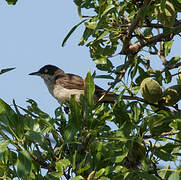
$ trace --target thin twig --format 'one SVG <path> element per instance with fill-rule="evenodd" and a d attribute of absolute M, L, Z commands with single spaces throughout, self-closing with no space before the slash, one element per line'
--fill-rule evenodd
<path fill-rule="evenodd" d="M 48 166 L 50 165 L 44 161 L 43 161 L 39 158 L 34 155 L 30 154 L 33 159 L 43 167 L 41 168 L 48 169 L 49 172 L 55 171 L 56 170 L 55 167 Z"/>
<path fill-rule="evenodd" d="M 122 54 L 135 54 L 131 52 L 129 46 L 130 48 L 130 41 L 132 37 L 132 34 L 135 30 L 139 23 L 139 22 L 142 17 L 142 13 L 144 9 L 148 6 L 151 1 L 149 0 L 145 0 L 142 6 L 139 10 L 137 14 L 133 20 L 132 19 L 131 24 L 132 25 L 128 26 L 128 31 L 127 36 L 126 34 L 123 38 L 123 47 L 121 51 Z"/>
<path fill-rule="evenodd" d="M 166 136 L 180 134 L 181 132 L 181 130 L 176 130 L 178 131 L 170 132 L 165 132 L 158 136 L 162 137 L 165 137 Z M 154 137 L 158 137 L 154 135 L 145 135 L 144 134 L 143 139 L 149 139 Z"/>
<path fill-rule="evenodd" d="M 166 58 L 165 57 L 163 52 L 164 52 L 163 46 L 161 41 L 160 43 L 160 51 L 157 51 L 158 56 L 159 56 L 162 61 L 163 65 L 166 66 L 167 62 Z M 160 31 L 161 30 L 157 29 L 158 33 L 158 35 L 160 35 Z M 156 47 L 155 46 L 155 48 L 156 48 Z"/>
<path fill-rule="evenodd" d="M 153 169 L 155 176 L 159 178 L 160 180 L 164 180 L 161 178 L 161 175 L 160 177 L 157 171 L 157 168 L 156 163 L 152 161 Z"/>
<path fill-rule="evenodd" d="M 176 142 L 181 143 L 181 140 L 173 139 L 175 138 L 166 137 L 165 138 Z"/>
<path fill-rule="evenodd" d="M 169 65 L 164 68 L 160 70 L 161 73 L 167 71 L 171 69 L 178 68 L 180 65 L 181 67 L 181 61 L 180 63 L 172 64 L 174 65 Z"/>
<path fill-rule="evenodd" d="M 53 161 L 56 161 L 55 154 L 54 156 L 53 150 L 49 136 L 48 131 L 46 134 L 46 138 L 48 142 L 48 144 L 52 151 L 51 152 L 51 156 Z"/>

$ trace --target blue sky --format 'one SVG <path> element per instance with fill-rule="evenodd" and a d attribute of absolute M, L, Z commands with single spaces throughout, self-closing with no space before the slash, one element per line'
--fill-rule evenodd
<path fill-rule="evenodd" d="M 89 69 L 94 69 L 94 66 L 89 56 L 88 48 L 79 46 L 77 45 L 84 29 L 83 26 L 76 31 L 74 33 L 68 41 L 65 47 L 61 47 L 61 44 L 68 32 L 74 25 L 81 21 L 77 14 L 77 10 L 76 7 L 72 1 L 62 1 L 58 0 L 50 1 L 38 0 L 25 1 L 19 0 L 15 6 L 10 6 L 3 0 L 0 3 L 0 51 L 1 49 L 0 58 L 0 69 L 12 67 L 16 67 L 16 69 L 0 76 L 1 88 L 0 92 L 1 92 L 0 98 L 4 99 L 8 104 L 12 104 L 12 100 L 15 99 L 17 104 L 21 106 L 27 106 L 26 99 L 31 98 L 38 102 L 39 106 L 45 111 L 53 115 L 54 110 L 58 105 L 57 101 L 52 98 L 42 80 L 38 77 L 27 76 L 29 73 L 37 70 L 44 65 L 49 64 L 53 64 L 59 66 L 66 72 L 74 73 L 84 77 Z"/>
<path fill-rule="evenodd" d="M 11 105 L 14 98 L 17 104 L 24 107 L 27 106 L 26 99 L 30 98 L 34 99 L 38 104 L 41 109 L 53 115 L 54 110 L 58 105 L 57 101 L 50 95 L 42 79 L 38 77 L 34 77 L 27 75 L 31 72 L 37 71 L 41 67 L 47 64 L 53 64 L 62 68 L 65 72 L 69 72 L 77 74 L 85 78 L 88 69 L 95 70 L 95 66 L 89 56 L 89 50 L 87 47 L 77 46 L 84 29 L 84 26 L 79 27 L 73 34 L 67 42 L 65 47 L 61 47 L 61 44 L 68 32 L 74 25 L 81 21 L 77 14 L 77 9 L 73 2 L 69 0 L 62 1 L 58 0 L 51 1 L 39 0 L 35 0 L 27 1 L 19 0 L 15 6 L 8 5 L 5 0 L 1 0 L 0 5 L 0 69 L 12 67 L 16 67 L 16 69 L 0 76 L 1 89 L 0 90 L 0 97 Z M 171 55 L 180 56 L 179 43 L 178 37 L 175 37 L 174 47 Z M 107 88 L 107 83 L 102 80 L 96 80 L 97 84 L 104 88 Z M 153 63 L 156 68 L 158 64 L 158 58 L 153 58 Z M 120 61 L 120 57 L 115 57 L 113 61 Z"/>
<path fill-rule="evenodd" d="M 47 64 L 53 64 L 62 68 L 65 72 L 69 72 L 77 74 L 85 78 L 88 69 L 95 70 L 95 66 L 89 56 L 89 49 L 86 47 L 78 46 L 78 43 L 81 37 L 84 27 L 82 26 L 78 28 L 67 42 L 65 47 L 61 47 L 61 44 L 68 32 L 74 25 L 81 21 L 77 14 L 77 9 L 72 0 L 45 0 L 33 0 L 27 1 L 19 0 L 15 6 L 9 6 L 5 0 L 0 0 L 0 69 L 16 67 L 16 69 L 0 76 L 0 97 L 9 104 L 12 104 L 12 100 L 15 99 L 16 103 L 21 106 L 25 107 L 29 104 L 25 101 L 29 98 L 34 99 L 38 104 L 41 109 L 53 116 L 55 110 L 59 105 L 55 99 L 50 95 L 42 79 L 38 77 L 34 77 L 27 75 L 30 73 L 36 71 L 41 67 Z M 174 47 L 172 50 L 172 55 L 177 56 L 181 56 L 180 45 L 180 40 L 177 35 L 174 42 Z M 102 80 L 96 80 L 97 84 L 106 89 L 107 85 L 106 82 Z M 158 62 L 161 61 L 157 58 L 153 58 L 153 66 L 158 68 Z M 117 62 L 121 59 L 117 57 L 112 59 Z"/>

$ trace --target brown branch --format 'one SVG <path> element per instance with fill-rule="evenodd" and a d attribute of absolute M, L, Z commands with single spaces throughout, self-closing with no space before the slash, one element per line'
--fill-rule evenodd
<path fill-rule="evenodd" d="M 144 39 L 141 41 L 129 46 L 129 52 L 133 54 L 135 54 L 139 51 L 144 47 L 149 45 L 154 44 L 161 41 L 167 41 L 173 38 L 173 36 L 180 32 L 181 32 L 181 24 L 180 24 L 177 26 L 172 28 L 172 32 L 168 34 L 162 33 L 158 35 L 152 37 L 148 39 Z M 123 50 L 119 53 L 121 54 L 124 53 Z"/>
<path fill-rule="evenodd" d="M 165 137 L 166 139 L 171 140 L 176 142 L 181 143 L 181 140 L 173 139 L 175 138 Z"/>
<path fill-rule="evenodd" d="M 163 48 L 161 42 L 160 43 L 160 51 L 157 51 L 159 50 L 155 47 L 157 46 L 153 46 L 153 50 L 154 48 L 155 52 L 150 52 L 150 54 L 158 55 L 162 61 L 162 62 L 165 66 L 167 63 L 167 61 L 164 55 L 163 54 Z"/>
<path fill-rule="evenodd" d="M 130 26 L 128 26 L 128 30 L 127 35 L 126 34 L 123 38 L 123 47 L 121 53 L 122 54 L 135 54 L 131 52 L 133 51 L 130 51 L 130 41 L 132 37 L 132 34 L 135 30 L 138 25 L 140 20 L 142 17 L 142 13 L 144 9 L 148 6 L 151 1 L 149 0 L 145 0 L 143 3 L 142 7 L 139 10 L 137 14 L 133 20 L 132 21 Z"/>
<path fill-rule="evenodd" d="M 160 51 L 158 51 L 157 55 L 158 53 L 158 55 L 162 61 L 163 65 L 166 66 L 167 62 L 167 61 L 164 55 L 164 51 L 163 46 L 161 41 L 160 44 Z M 157 29 L 158 33 L 158 35 L 160 35 L 160 31 L 161 30 Z"/>
<path fill-rule="evenodd" d="M 166 67 L 160 70 L 160 72 L 164 72 L 171 69 L 178 68 L 180 65 L 181 67 L 181 62 L 176 64 L 166 66 Z"/>
<path fill-rule="evenodd" d="M 135 29 L 138 25 L 140 20 L 142 17 L 142 13 L 145 8 L 149 5 L 151 1 L 149 0 L 144 0 L 144 2 L 142 6 L 139 10 L 136 16 L 131 23 L 131 24 L 128 29 L 128 37 L 130 41 L 131 36 Z"/>
<path fill-rule="evenodd" d="M 50 172 L 52 172 L 56 170 L 55 167 L 53 167 L 49 166 L 49 164 L 43 161 L 34 155 L 30 154 L 33 159 L 42 166 L 42 168 L 46 169 Z"/>
<path fill-rule="evenodd" d="M 163 180 L 161 177 L 161 175 L 160 177 L 157 171 L 157 167 L 155 162 L 153 161 L 151 161 L 153 166 L 153 170 L 156 177 L 157 177 L 161 180 Z"/>
<path fill-rule="evenodd" d="M 178 131 L 170 132 L 165 132 L 160 135 L 160 137 L 165 137 L 166 136 L 180 134 L 181 132 L 181 130 L 176 130 Z M 154 137 L 158 137 L 154 135 L 145 135 L 144 134 L 143 139 L 149 139 Z"/>
<path fill-rule="evenodd" d="M 154 72 L 153 68 L 151 67 L 149 62 L 145 63 L 147 62 L 145 62 L 141 59 L 139 59 L 143 65 L 147 70 L 147 71 L 152 72 Z"/>
<path fill-rule="evenodd" d="M 122 98 L 126 100 L 136 100 L 147 104 L 155 107 L 159 109 L 157 111 L 162 110 L 169 111 L 167 112 L 175 113 L 175 111 L 169 108 L 164 106 L 160 106 L 159 104 L 150 103 L 147 101 L 145 99 L 134 96 L 129 96 L 123 95 Z"/>
<path fill-rule="evenodd" d="M 56 161 L 55 154 L 54 155 L 53 150 L 49 136 L 48 132 L 47 134 L 46 132 L 46 139 L 50 148 L 51 148 L 51 156 L 53 161 Z"/>

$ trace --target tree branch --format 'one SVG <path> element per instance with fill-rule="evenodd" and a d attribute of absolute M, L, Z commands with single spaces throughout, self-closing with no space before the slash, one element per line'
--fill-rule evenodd
<path fill-rule="evenodd" d="M 149 45 L 154 44 L 161 41 L 167 41 L 174 38 L 173 37 L 173 36 L 180 32 L 181 32 L 181 24 L 180 24 L 177 26 L 172 28 L 172 32 L 168 34 L 164 33 L 162 33 L 158 35 L 152 37 L 148 39 L 144 39 L 141 41 L 129 46 L 129 52 L 133 53 L 131 54 L 136 54 L 138 52 L 144 47 Z M 123 49 L 120 53 L 121 54 L 123 53 Z"/>
<path fill-rule="evenodd" d="M 123 38 L 123 47 L 121 53 L 124 54 L 135 54 L 131 52 L 129 47 L 130 45 L 130 41 L 132 37 L 132 34 L 137 26 L 138 26 L 139 22 L 142 17 L 142 13 L 144 9 L 148 6 L 151 1 L 149 0 L 145 0 L 143 3 L 142 7 L 139 10 L 137 14 L 133 20 L 132 21 L 130 26 L 128 26 L 128 31 L 127 36 L 126 34 Z"/>
<path fill-rule="evenodd" d="M 166 136 L 180 134 L 181 132 L 181 130 L 178 130 L 174 132 L 165 132 L 160 135 L 160 137 L 165 137 Z M 154 135 L 145 135 L 144 134 L 143 139 L 149 139 L 154 137 L 158 137 Z"/>

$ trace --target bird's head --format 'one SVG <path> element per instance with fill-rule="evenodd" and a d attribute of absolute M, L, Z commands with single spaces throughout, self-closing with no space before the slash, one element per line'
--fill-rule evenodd
<path fill-rule="evenodd" d="M 34 75 L 39 76 L 46 81 L 50 81 L 50 80 L 54 79 L 54 77 L 58 74 L 64 74 L 64 71 L 57 67 L 53 65 L 46 65 L 44 66 L 37 71 L 29 74 L 30 75 Z"/>

